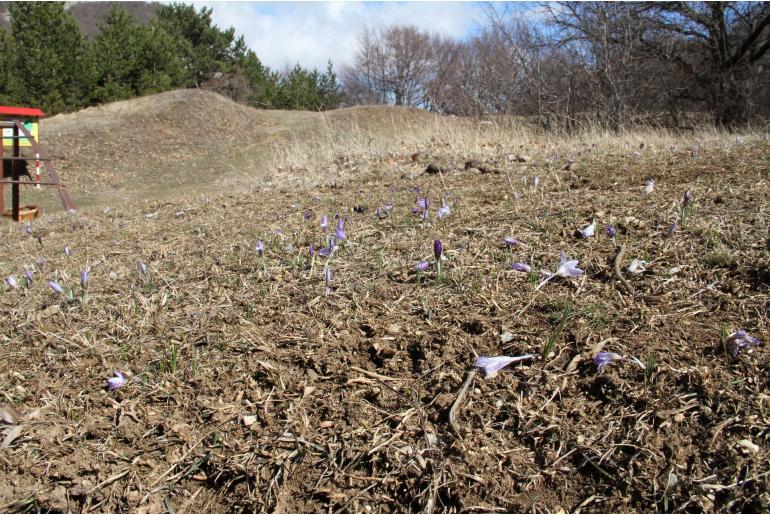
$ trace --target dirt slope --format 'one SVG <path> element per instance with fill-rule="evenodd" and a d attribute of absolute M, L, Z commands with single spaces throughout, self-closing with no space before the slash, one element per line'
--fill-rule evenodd
<path fill-rule="evenodd" d="M 54 159 L 78 207 L 99 207 L 122 201 L 162 200 L 184 193 L 214 194 L 223 190 L 236 191 L 245 187 L 256 187 L 268 180 L 272 184 L 281 183 L 292 170 L 278 170 L 274 157 L 289 150 L 297 163 L 305 160 L 302 143 L 321 138 L 346 138 L 381 132 L 392 124 L 427 123 L 434 119 L 433 115 L 412 110 L 372 107 L 344 109 L 329 113 L 255 110 L 209 91 L 191 89 L 173 91 L 86 109 L 80 112 L 55 116 L 41 122 L 41 140 Z M 29 201 L 54 209 L 58 208 L 54 194 L 31 191 Z"/>

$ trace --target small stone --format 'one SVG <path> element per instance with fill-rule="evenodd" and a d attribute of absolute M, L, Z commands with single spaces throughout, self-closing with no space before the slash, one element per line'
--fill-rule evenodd
<path fill-rule="evenodd" d="M 478 160 L 469 160 L 465 162 L 464 169 L 468 170 L 473 168 L 478 169 L 483 166 L 482 162 Z"/>
<path fill-rule="evenodd" d="M 511 333 L 506 331 L 506 332 L 502 333 L 500 337 L 501 343 L 505 344 L 513 340 L 515 336 Z"/>
<path fill-rule="evenodd" d="M 681 413 L 677 413 L 674 417 L 674 421 L 678 423 L 679 423 L 683 422 L 685 418 L 683 414 Z"/>
<path fill-rule="evenodd" d="M 243 422 L 244 426 L 249 427 L 255 424 L 257 420 L 257 417 L 253 415 L 244 415 L 243 418 Z"/>
<path fill-rule="evenodd" d="M 532 161 L 532 157 L 523 154 L 520 154 L 516 155 L 516 161 L 519 162 L 528 162 Z"/>

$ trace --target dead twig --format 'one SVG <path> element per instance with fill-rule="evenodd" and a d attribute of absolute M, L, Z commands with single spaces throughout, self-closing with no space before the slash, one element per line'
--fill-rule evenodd
<path fill-rule="evenodd" d="M 464 398 L 471 383 L 477 372 L 475 367 L 468 372 L 465 382 L 458 392 L 456 398 L 449 411 L 449 421 L 450 425 L 457 435 L 461 435 L 460 431 L 456 423 L 456 411 Z"/>
<path fill-rule="evenodd" d="M 635 296 L 635 291 L 634 289 L 623 276 L 621 272 L 620 265 L 623 256 L 625 252 L 625 247 L 622 245 L 618 245 L 616 248 L 616 254 L 614 260 L 614 270 L 615 274 L 618 279 L 623 285 L 627 291 L 631 296 Z"/>

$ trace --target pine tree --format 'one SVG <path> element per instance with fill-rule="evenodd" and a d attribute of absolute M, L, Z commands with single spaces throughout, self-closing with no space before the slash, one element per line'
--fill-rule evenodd
<path fill-rule="evenodd" d="M 203 7 L 197 13 L 194 6 L 176 3 L 169 5 L 163 5 L 159 7 L 156 16 L 159 24 L 170 34 L 176 38 L 178 57 L 182 59 L 188 72 L 189 85 L 198 87 L 212 77 L 215 72 L 224 70 L 227 66 L 235 63 L 245 50 L 245 44 L 242 38 L 234 40 L 234 29 L 230 28 L 224 31 L 213 25 L 211 17 L 212 9 Z"/>
<path fill-rule="evenodd" d="M 14 69 L 18 82 L 15 96 L 20 104 L 42 107 L 48 114 L 77 109 L 90 104 L 95 90 L 95 69 L 87 44 L 71 14 L 65 11 L 63 2 L 12 2 L 8 6 L 11 17 L 11 27 L 14 50 Z"/>
<path fill-rule="evenodd" d="M 147 31 L 141 28 L 134 17 L 123 8 L 115 4 L 110 10 L 103 22 L 99 25 L 100 31 L 94 40 L 93 53 L 97 70 L 97 80 L 96 101 L 105 102 L 126 99 L 136 95 L 139 91 L 139 81 L 142 75 L 141 64 L 141 53 Z"/>
<path fill-rule="evenodd" d="M 0 27 L 0 104 L 7 105 L 13 105 L 18 103 L 15 98 L 16 78 L 13 67 L 14 62 L 12 41 L 10 35 L 4 28 Z"/>

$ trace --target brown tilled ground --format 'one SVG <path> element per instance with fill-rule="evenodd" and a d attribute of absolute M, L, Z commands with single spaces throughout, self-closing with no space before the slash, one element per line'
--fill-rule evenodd
<path fill-rule="evenodd" d="M 461 170 L 466 156 L 442 146 L 451 167 L 442 175 L 404 173 L 426 165 L 406 152 L 372 166 L 373 178 L 341 187 L 156 201 L 52 215 L 33 223 L 31 236 L 12 224 L 2 226 L 2 275 L 14 274 L 21 287 L 0 293 L 0 429 L 0 511 L 192 512 L 418 512 L 582 511 L 587 512 L 767 512 L 770 508 L 769 366 L 770 314 L 770 146 L 757 138 L 697 150 L 662 148 L 571 149 L 572 170 L 563 170 L 567 153 L 517 164 L 499 154 L 490 174 Z M 477 357 L 539 353 L 552 341 L 550 355 L 510 366 L 488 380 L 477 373 L 456 408 L 455 433 L 448 415 Z M 528 275 L 511 269 L 513 261 L 529 261 L 536 270 L 557 268 L 561 249 L 580 262 L 584 277 L 552 280 L 536 293 Z M 335 212 L 346 219 L 347 238 L 330 258 L 308 259 L 308 244 L 320 249 L 326 236 L 318 221 L 326 213 L 333 228 Z M 765 343 L 732 357 L 723 346 L 724 336 L 742 328 Z M 615 248 L 602 228 L 614 223 L 625 251 L 621 272 L 635 290 L 631 296 L 614 273 Z M 591 359 L 602 349 L 638 358 L 645 367 L 615 361 L 599 373 Z M 686 189 L 695 195 L 685 226 L 666 237 Z M 411 214 L 417 187 L 432 200 L 430 219 Z M 438 278 L 432 255 L 436 237 L 445 248 L 444 274 Z M 573 233 L 595 217 L 599 223 L 596 237 L 578 240 Z M 115 370 L 123 371 L 129 383 L 113 392 L 104 387 Z M 647 260 L 647 272 L 635 276 L 624 271 L 632 259 Z M 446 192 L 452 214 L 439 221 L 435 209 Z M 415 262 L 424 259 L 432 264 L 417 285 Z M 392 216 L 380 220 L 373 213 L 392 199 Z M 512 235 L 523 243 L 510 251 L 501 242 Z M 25 288 L 22 273 L 34 264 L 33 282 Z M 652 195 L 642 193 L 648 176 L 657 182 Z M 79 284 L 79 273 L 90 269 L 86 291 Z M 51 279 L 66 288 L 60 296 L 48 287 Z M 331 285 L 324 285 L 324 265 L 332 270 Z M 264 257 L 253 250 L 258 239 L 265 243 Z M 538 192 L 531 189 L 534 174 L 542 178 Z"/>

